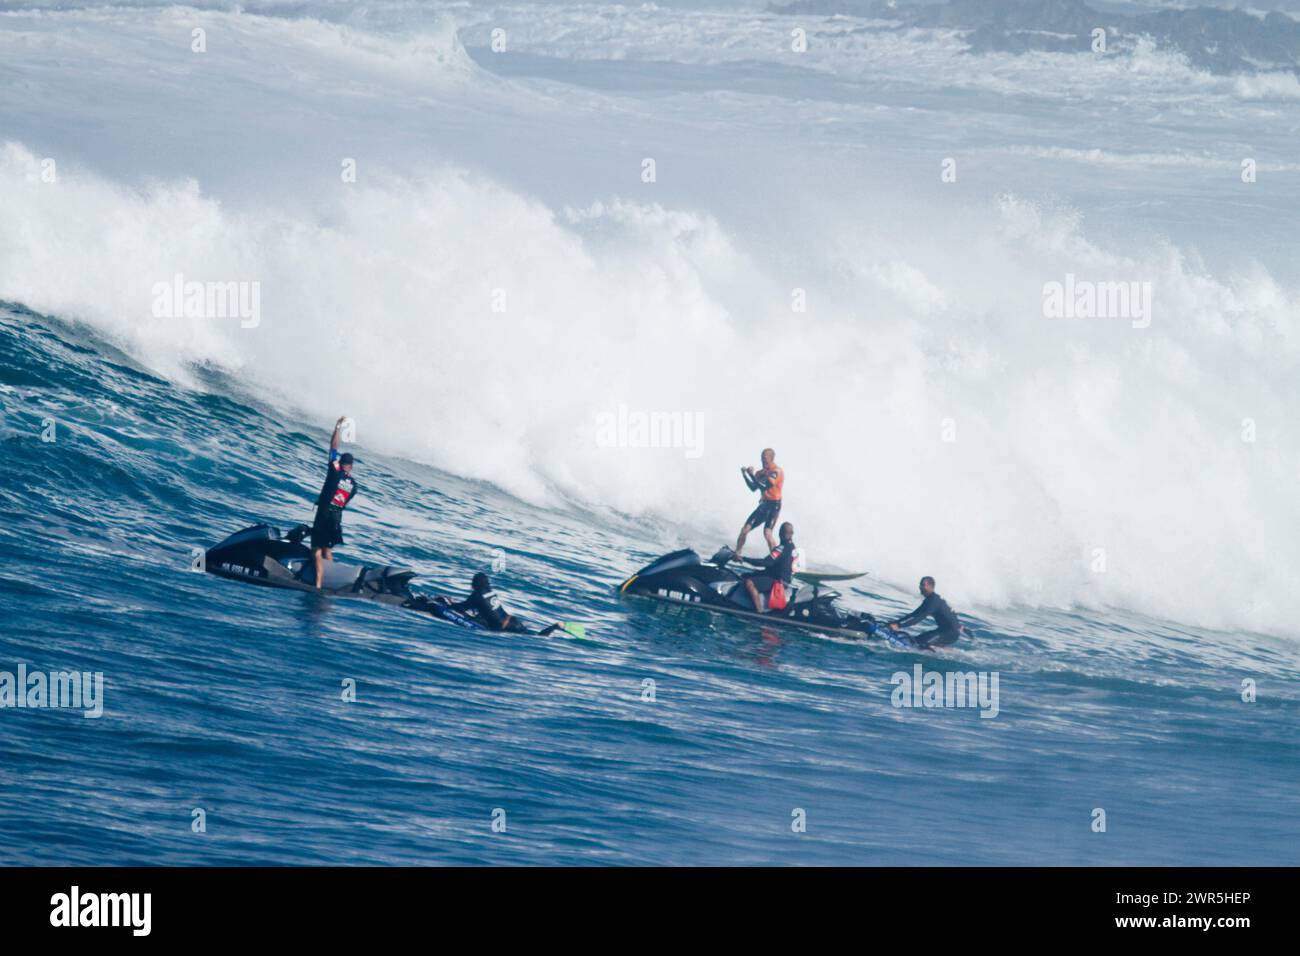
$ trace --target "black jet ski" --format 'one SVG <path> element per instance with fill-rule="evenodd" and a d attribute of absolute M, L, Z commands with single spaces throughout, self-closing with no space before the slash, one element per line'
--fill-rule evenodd
<path fill-rule="evenodd" d="M 311 548 L 301 542 L 311 529 L 306 525 L 298 525 L 286 534 L 268 524 L 260 524 L 234 533 L 205 553 L 205 567 L 208 573 L 259 585 L 317 592 Z M 389 604 L 401 605 L 411 600 L 410 582 L 416 572 L 389 566 L 366 566 L 337 561 L 326 561 L 320 592 L 335 597 L 367 598 Z"/>
<path fill-rule="evenodd" d="M 260 585 L 322 593 L 329 596 L 368 599 L 425 613 L 454 626 L 477 630 L 491 630 L 471 613 L 455 609 L 445 597 L 412 591 L 410 583 L 416 572 L 389 566 L 358 565 L 335 560 L 325 562 L 321 590 L 315 588 L 315 569 L 310 548 L 301 542 L 311 532 L 308 525 L 298 525 L 286 534 L 268 524 L 259 524 L 235 533 L 205 553 L 205 569 L 214 575 Z M 521 632 L 546 636 L 561 631 L 575 637 L 585 637 L 583 625 L 570 622 L 561 622 L 536 631 L 526 629 Z"/>
<path fill-rule="evenodd" d="M 619 594 L 646 597 L 665 602 L 698 607 L 774 625 L 795 627 L 853 638 L 883 637 L 885 629 L 871 614 L 846 610 L 836 605 L 840 593 L 820 583 L 796 580 L 786 587 L 787 603 L 785 608 L 757 613 L 741 579 L 752 568 L 731 564 L 734 556 L 731 549 L 725 547 L 705 563 L 693 549 L 679 550 L 659 558 L 623 582 Z M 766 605 L 766 595 L 760 595 Z"/>

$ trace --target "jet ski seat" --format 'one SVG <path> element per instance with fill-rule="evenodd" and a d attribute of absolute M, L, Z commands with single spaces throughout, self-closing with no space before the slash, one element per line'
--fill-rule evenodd
<path fill-rule="evenodd" d="M 797 582 L 785 585 L 788 606 L 796 603 L 813 601 L 815 588 L 801 585 Z M 748 610 L 752 610 L 752 603 L 747 590 L 742 581 L 733 584 L 727 594 L 729 601 Z M 760 590 L 760 595 L 765 611 L 767 610 L 768 595 Z"/>

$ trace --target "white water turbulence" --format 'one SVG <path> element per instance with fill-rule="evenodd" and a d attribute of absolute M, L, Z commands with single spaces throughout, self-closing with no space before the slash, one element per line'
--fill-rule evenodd
<path fill-rule="evenodd" d="M 770 444 L 787 470 L 787 513 L 816 564 L 867 567 L 898 586 L 933 573 L 957 606 L 1121 607 L 1181 622 L 1294 636 L 1300 605 L 1299 276 L 1277 237 L 1300 213 L 1295 169 L 1281 143 L 1300 115 L 1290 84 L 1210 76 L 1171 54 L 1141 48 L 1092 70 L 1085 54 L 969 54 L 945 32 L 878 33 L 835 46 L 832 20 L 807 20 L 817 55 L 805 65 L 782 51 L 790 20 L 772 12 L 647 9 L 619 20 L 585 5 L 379 5 L 359 14 L 339 5 L 303 18 L 292 8 L 100 7 L 0 14 L 0 298 L 90 326 L 149 369 L 189 385 L 203 365 L 229 371 L 285 417 L 328 422 L 343 408 L 356 419 L 359 444 L 489 482 L 533 503 L 642 522 L 646 538 L 706 545 L 732 537 L 750 505 L 736 471 Z M 259 320 L 157 316 L 156 288 L 179 275 L 190 281 L 257 283 Z M 1150 315 L 1049 317 L 1043 288 L 1069 281 L 1149 287 Z M 621 408 L 697 421 L 698 451 L 601 440 L 599 424 Z M 1243 183 L 1239 160 L 1254 149 L 1259 181 Z M 491 25 L 504 23 L 512 45 L 493 54 Z M 41 76 L 42 100 L 25 98 L 23 77 Z M 872 63 L 884 63 L 895 82 L 886 97 Z M 1212 131 L 1197 118 L 1216 111 L 1227 118 Z"/>

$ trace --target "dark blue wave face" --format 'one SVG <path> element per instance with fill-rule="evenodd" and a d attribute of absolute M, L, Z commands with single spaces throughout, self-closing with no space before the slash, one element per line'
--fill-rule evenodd
<path fill-rule="evenodd" d="M 301 424 L 241 396 L 238 382 L 209 377 L 198 392 L 153 377 L 107 347 L 55 322 L 12 308 L 0 311 L 0 393 L 3 397 L 0 517 L 0 671 L 102 673 L 101 708 L 0 708 L 0 860 L 9 863 L 315 864 L 426 863 L 1296 864 L 1298 732 L 1295 644 L 1279 638 L 1204 632 L 1118 612 L 1104 615 L 1010 609 L 965 617 L 974 634 L 952 651 L 921 656 L 616 598 L 615 585 L 661 552 L 635 523 L 572 511 L 544 511 L 420 465 L 356 449 L 362 494 L 347 514 L 341 558 L 412 567 L 429 589 L 461 593 L 474 570 L 490 570 L 509 608 L 535 622 L 582 621 L 588 641 L 468 632 L 401 609 L 245 585 L 190 571 L 191 553 L 248 524 L 308 522 L 323 470 L 328 423 Z M 926 672 L 983 674 L 985 695 L 976 707 L 927 707 L 896 681 Z M 849 606 L 890 616 L 910 605 L 911 596 L 843 587 Z"/>

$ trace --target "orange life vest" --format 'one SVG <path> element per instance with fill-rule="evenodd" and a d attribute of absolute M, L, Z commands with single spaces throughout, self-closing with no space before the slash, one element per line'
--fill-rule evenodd
<path fill-rule="evenodd" d="M 768 486 L 762 492 L 761 496 L 762 500 L 780 501 L 782 497 L 782 490 L 784 478 L 784 473 L 781 467 L 774 464 L 770 469 L 759 471 L 756 477 L 762 478 L 768 481 Z"/>

